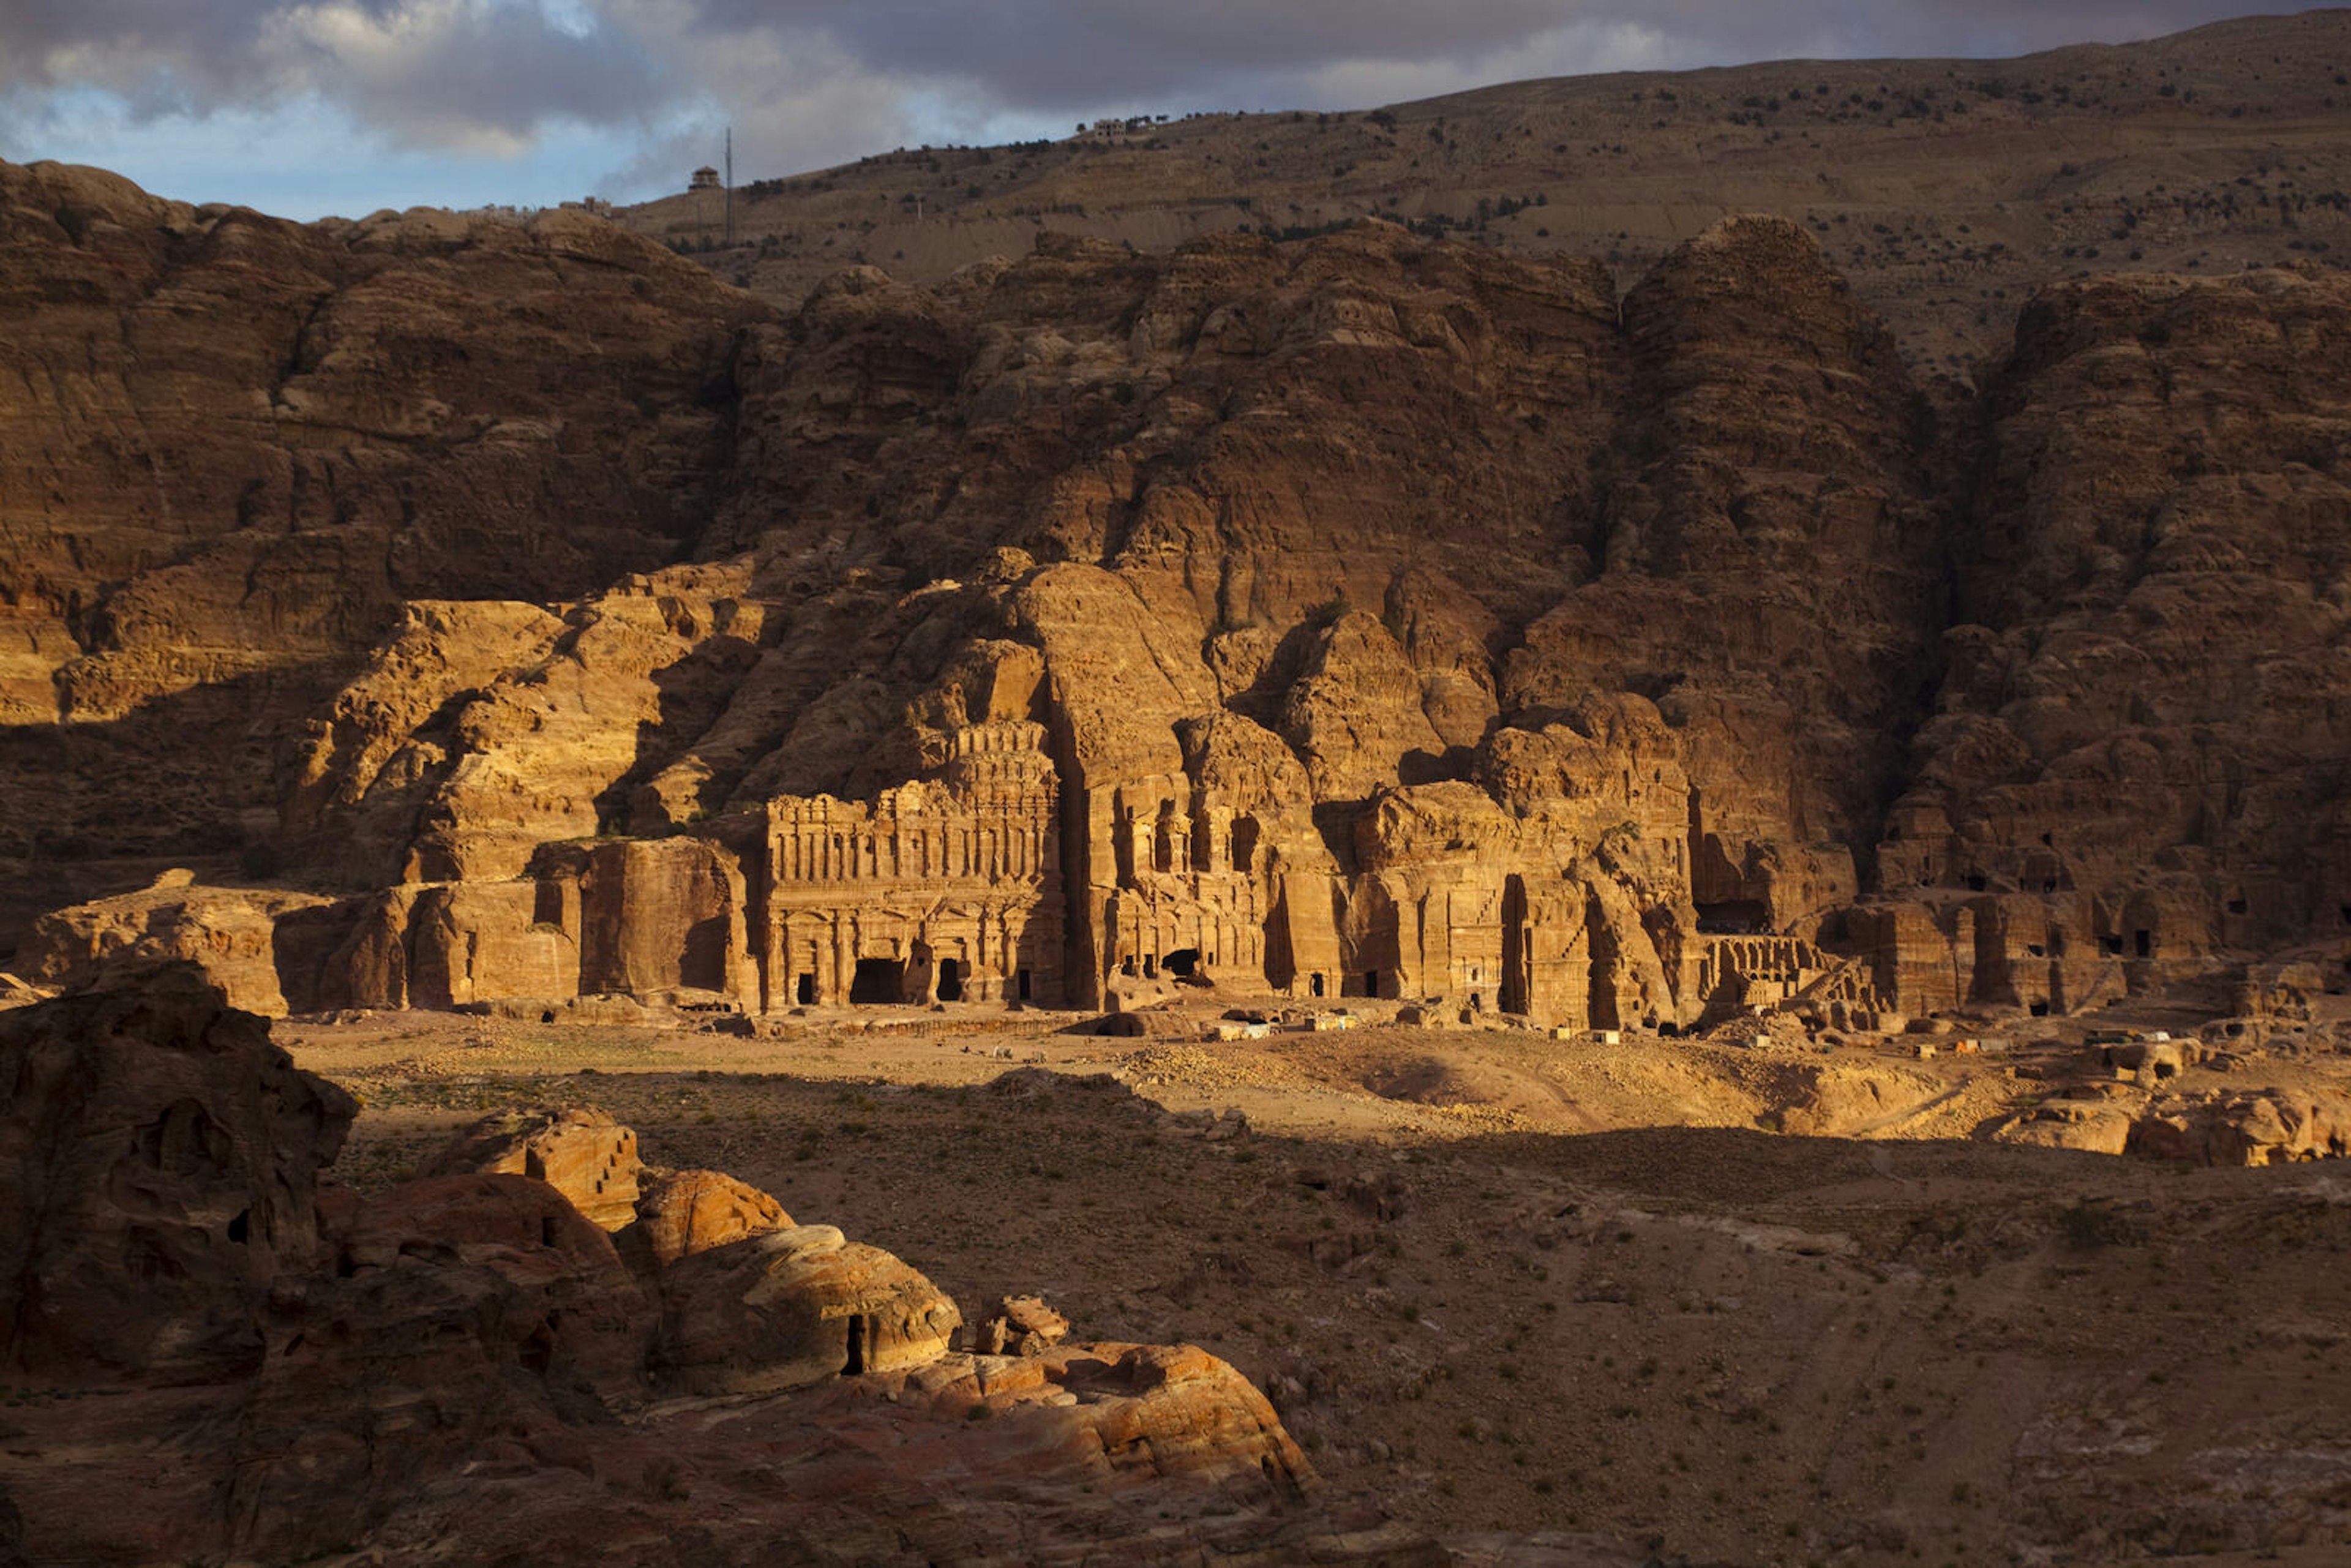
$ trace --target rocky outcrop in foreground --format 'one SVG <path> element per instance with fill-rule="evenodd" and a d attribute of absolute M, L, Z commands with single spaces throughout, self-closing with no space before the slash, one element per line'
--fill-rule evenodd
<path fill-rule="evenodd" d="M 545 1560 L 863 1563 L 1071 1560 L 1107 1553 L 1144 1563 L 1258 1552 L 1257 1560 L 1442 1562 L 1435 1548 L 1310 1503 L 1317 1479 L 1263 1396 L 1223 1363 L 1191 1346 L 1065 1343 L 1041 1302 L 1012 1302 L 1015 1355 L 956 1351 L 957 1307 L 904 1261 L 820 1224 L 796 1224 L 771 1197 L 716 1173 L 644 1167 L 629 1132 L 589 1107 L 486 1122 L 459 1140 L 431 1174 L 362 1201 L 324 1176 L 354 1105 L 269 1046 L 263 1020 L 229 1009 L 184 966 L 136 988 L 73 996 L 0 1018 L 0 1077 L 19 1086 L 0 1118 L 13 1202 L 0 1223 L 0 1361 L 11 1383 L 108 1395 L 27 1412 L 0 1470 L 33 1562 L 238 1556 L 278 1563 L 355 1551 L 447 1562 Z"/>

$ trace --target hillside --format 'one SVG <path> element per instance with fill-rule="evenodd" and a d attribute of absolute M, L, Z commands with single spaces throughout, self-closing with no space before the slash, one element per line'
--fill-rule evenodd
<path fill-rule="evenodd" d="M 991 255 L 1020 256 L 1041 231 L 1080 234 L 1154 251 L 1237 227 L 1294 233 L 1379 214 L 1518 254 L 1603 258 L 1625 287 L 1669 248 L 1733 212 L 1778 212 L 1811 227 L 1917 371 L 1969 374 L 2000 351 L 2023 298 L 2044 281 L 2090 271 L 2223 272 L 2303 256 L 2351 259 L 2351 11 L 2225 22 L 2138 45 L 2075 47 L 2011 60 L 1791 61 L 1682 73 L 1633 73 L 1522 82 L 1358 112 L 1183 115 L 1115 132 L 1008 147 L 901 150 L 821 172 L 748 181 L 737 193 L 737 248 L 703 253 L 724 235 L 718 193 L 686 193 L 622 210 L 618 219 L 639 232 L 689 247 L 722 276 L 789 306 L 841 265 L 866 261 L 920 284 Z"/>

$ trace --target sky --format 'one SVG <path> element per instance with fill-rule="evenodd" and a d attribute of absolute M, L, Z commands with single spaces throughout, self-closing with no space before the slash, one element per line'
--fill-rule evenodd
<path fill-rule="evenodd" d="M 681 190 L 694 166 L 718 162 L 725 129 L 733 127 L 737 182 L 814 170 L 904 145 L 996 142 L 1069 134 L 1077 122 L 1109 114 L 1370 107 L 1501 81 L 1597 71 L 1684 68 L 1781 58 L 2011 55 L 2081 41 L 2126 42 L 2231 16 L 2295 8 L 2232 0 L 0 0 L 0 159 L 99 163 L 169 197 L 237 203 L 299 219 L 413 205 L 548 204 L 592 193 L 631 202 Z"/>

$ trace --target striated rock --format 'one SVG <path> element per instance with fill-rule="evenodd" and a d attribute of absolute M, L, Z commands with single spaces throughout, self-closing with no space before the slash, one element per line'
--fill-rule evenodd
<path fill-rule="evenodd" d="M 975 1337 L 975 1346 L 981 1354 L 1025 1356 L 1037 1354 L 1066 1339 L 1070 1325 L 1066 1317 L 1050 1308 L 1040 1296 L 1002 1297 L 997 1309 L 979 1326 Z"/>
<path fill-rule="evenodd" d="M 654 1364 L 664 1382 L 696 1394 L 773 1393 L 839 1376 L 897 1370 L 937 1360 L 963 1322 L 956 1305 L 918 1272 L 879 1248 L 847 1241 L 832 1226 L 801 1226 L 767 1232 L 682 1257 L 662 1274 L 663 1323 Z"/>
<path fill-rule="evenodd" d="M 19 970 L 36 983 L 59 988 L 83 988 L 137 973 L 159 962 L 180 961 L 197 966 L 231 1007 L 275 1019 L 315 1001 L 319 974 L 342 936 L 335 904 L 328 899 L 295 892 L 199 887 L 186 872 L 168 873 L 147 890 L 52 912 L 37 920 L 16 952 Z"/>
<path fill-rule="evenodd" d="M 1007 1299 L 999 1322 L 1023 1356 L 951 1353 L 960 1314 L 918 1271 L 826 1226 L 794 1226 L 771 1197 L 714 1172 L 650 1173 L 639 1189 L 633 1135 L 591 1107 L 486 1120 L 462 1136 L 434 1173 L 365 1201 L 316 1185 L 354 1107 L 268 1048 L 261 1019 L 225 1009 L 194 969 L 161 969 L 141 989 L 71 995 L 0 1019 L 0 1067 L 18 1087 L 0 1132 L 12 1192 L 37 1195 L 0 1234 L 8 1369 L 43 1387 L 106 1375 L 110 1393 L 62 1448 L 11 1443 L 25 1512 L 0 1506 L 0 1545 L 29 1561 L 181 1555 L 291 1562 L 350 1552 L 473 1563 L 592 1555 L 667 1562 L 687 1540 L 699 1562 L 914 1562 L 1116 1552 L 1143 1563 L 1302 1553 L 1322 1561 L 1435 1561 L 1416 1536 L 1349 1528 L 1295 1506 L 1315 1478 L 1265 1398 L 1228 1365 L 1190 1346 L 1061 1346 L 1066 1322 L 1035 1297 Z M 625 1183 L 641 1212 L 616 1238 L 566 1196 L 609 1204 Z M 650 1406 L 659 1392 L 730 1396 Z M 1136 1531 L 1138 1499 L 1148 1496 L 1155 1526 Z"/>
<path fill-rule="evenodd" d="M 135 988 L 78 993 L 0 1014 L 0 1080 L 12 1086 L 0 1115 L 0 1186 L 12 1195 L 0 1226 L 0 1364 L 52 1376 L 134 1375 L 163 1382 L 248 1374 L 262 1358 L 261 1311 L 276 1278 L 309 1270 L 319 1238 L 314 1201 L 320 1172 L 333 1158 L 358 1107 L 340 1089 L 299 1071 L 269 1040 L 266 1020 L 229 1008 L 194 967 L 174 964 L 150 969 Z"/>
<path fill-rule="evenodd" d="M 640 1179 L 633 1220 L 617 1232 L 614 1239 L 624 1257 L 645 1261 L 654 1269 L 664 1268 L 684 1257 L 732 1243 L 747 1237 L 793 1228 L 794 1222 L 773 1197 L 722 1173 L 702 1170 L 645 1173 Z"/>
<path fill-rule="evenodd" d="M 243 209 L 164 202 L 99 170 L 0 163 L 0 791 L 55 802 L 47 819 L 0 827 L 0 859 L 52 866 L 0 904 L 0 949 L 42 908 L 141 886 L 164 862 L 270 872 L 283 862 L 277 764 L 289 738 L 371 717 L 331 700 L 373 646 L 409 619 L 405 602 L 480 598 L 542 604 L 577 598 L 669 563 L 705 528 L 725 466 L 724 382 L 737 329 L 772 312 L 654 244 L 576 213 L 525 220 L 423 212 L 298 225 Z M 351 843 L 350 869 L 381 867 L 391 848 L 378 824 Z"/>
<path fill-rule="evenodd" d="M 2052 1100 L 2015 1116 L 1993 1130 L 1992 1137 L 2003 1143 L 2107 1155 L 2123 1155 L 2139 1135 L 2131 1112 L 2106 1101 Z"/>
<path fill-rule="evenodd" d="M 2309 1088 L 2297 1091 L 2268 1088 L 2219 1094 L 2194 1102 L 2161 1101 L 2129 1129 L 2128 1152 L 2154 1158 L 2233 1166 L 2258 1166 L 2351 1155 L 2351 1096 L 2332 1089 Z"/>
<path fill-rule="evenodd" d="M 2219 956 L 2343 925 L 2346 866 L 2339 793 L 2325 779 L 2343 748 L 2338 647 L 2351 516 L 2351 374 L 2338 356 L 2314 350 L 2351 323 L 2351 279 L 2307 267 L 2216 277 L 2104 277 L 2049 286 L 2024 310 L 2013 353 L 1987 394 L 1991 445 L 1963 535 L 1962 623 L 1946 634 L 1938 712 L 1921 733 L 1914 778 L 1879 852 L 1889 890 L 1913 883 L 2001 894 L 1999 928 L 1959 933 L 1949 957 L 1917 950 L 1905 977 L 1940 961 L 1961 996 L 2070 1010 L 2213 975 Z"/>
<path fill-rule="evenodd" d="M 1802 1076 L 1811 1080 L 1802 1097 L 1782 1113 L 1781 1130 L 1794 1135 L 1831 1137 L 1864 1135 L 1876 1126 L 1898 1120 L 1936 1098 L 1947 1086 L 1933 1078 L 1874 1064 L 1865 1068 L 1826 1068 L 1808 1070 Z"/>
<path fill-rule="evenodd" d="M 273 355 L 268 404 L 349 458 L 341 540 L 386 530 L 430 558 L 393 580 L 368 564 L 331 627 L 297 614 L 265 563 L 319 533 L 312 446 L 289 534 L 223 528 L 218 463 L 193 466 L 181 565 L 122 555 L 102 614 L 65 615 L 54 583 L 16 596 L 96 644 L 57 678 L 92 724 L 138 727 L 156 702 L 216 703 L 264 674 L 288 695 L 246 703 L 238 839 L 271 838 L 252 875 L 340 892 L 86 906 L 42 932 L 43 968 L 79 974 L 101 947 L 224 951 L 215 968 L 256 1005 L 491 1008 L 551 1019 L 591 998 L 736 1011 L 959 1002 L 1131 1009 L 1179 979 L 1581 1027 L 1685 1029 L 1778 1009 L 1840 1028 L 1979 1007 L 2063 1015 L 2153 990 L 2227 988 L 2268 950 L 2340 929 L 2351 873 L 2327 780 L 2351 742 L 2305 706 L 2333 689 L 2351 398 L 2320 350 L 2351 317 L 2344 279 L 2314 266 L 2225 278 L 2080 278 L 2040 294 L 1979 402 L 1919 386 L 1804 225 L 1735 215 L 1677 246 L 1625 292 L 1598 267 L 1435 243 L 1376 221 L 1295 245 L 1224 235 L 1154 256 L 1062 235 L 927 289 L 852 267 L 782 319 L 576 217 L 521 227 L 423 213 L 309 229 L 175 208 L 100 180 L 69 202 L 82 239 L 151 280 L 234 233 L 305 312 Z M 57 287 L 26 353 L 166 329 L 37 202 L 79 175 L 12 172 L 11 253 Z M 438 547 L 488 496 L 507 503 L 475 532 L 515 558 L 456 599 Z M 583 333 L 607 342 L 635 404 L 528 365 Z M 414 292 L 482 367 L 465 383 L 395 329 L 396 291 Z M 96 752 L 16 739 L 0 762 L 87 790 Z M 486 488 L 419 514 L 418 441 Z M 228 822 L 217 789 L 162 780 L 160 816 Z M 661 498 L 646 537 L 612 535 L 620 495 Z M 226 550 L 260 587 L 214 604 Z M 592 441 L 605 465 L 530 466 Z"/>
<path fill-rule="evenodd" d="M 498 1113 L 485 1117 L 459 1135 L 424 1170 L 427 1176 L 474 1173 L 521 1175 L 551 1186 L 590 1220 L 608 1231 L 616 1231 L 636 1220 L 644 1167 L 638 1157 L 635 1133 L 593 1107 L 577 1106 L 533 1113 Z"/>
<path fill-rule="evenodd" d="M 544 1465 L 574 1463 L 589 1439 L 579 1433 L 646 1396 L 642 1357 L 654 1315 L 604 1233 L 547 1183 L 517 1175 L 438 1176 L 408 1184 L 358 1209 L 336 1228 L 331 1272 L 281 1283 L 268 1303 L 268 1353 L 237 1426 L 230 1524 L 246 1550 L 299 1559 L 363 1538 L 397 1507 L 495 1444 L 516 1445 Z"/>

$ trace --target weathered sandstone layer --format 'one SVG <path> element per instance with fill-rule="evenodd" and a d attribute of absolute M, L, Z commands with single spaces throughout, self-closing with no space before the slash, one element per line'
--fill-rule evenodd
<path fill-rule="evenodd" d="M 218 298 L 319 277 L 268 422 L 132 377 L 107 383 L 128 410 L 103 438 L 33 375 L 0 436 L 8 469 L 112 474 L 101 454 L 127 442 L 189 542 L 152 559 L 121 487 L 52 486 L 11 601 L 77 638 L 0 742 L 0 766 L 51 808 L 20 815 L 20 907 L 153 877 L 132 852 L 176 852 L 204 877 L 50 916 L 20 938 L 13 967 L 47 985 L 78 982 L 127 954 L 206 956 L 253 1006 L 564 1009 L 598 996 L 733 1009 L 960 999 L 1111 1008 L 1201 975 L 1304 997 L 1380 995 L 1558 1026 L 1674 1026 L 1776 1004 L 1859 1025 L 1973 1005 L 2075 1011 L 2125 993 L 2203 987 L 2220 1011 L 2265 953 L 2343 933 L 2342 707 L 2351 281 L 2312 267 L 2220 278 L 2093 278 L 2044 290 L 1980 400 L 1920 389 L 1805 229 L 1770 216 L 1726 220 L 1627 288 L 1594 264 L 1519 259 L 1372 224 L 1299 244 L 1220 235 L 1156 256 L 1058 235 L 921 290 L 865 267 L 837 274 L 786 320 L 584 215 L 523 227 L 419 214 L 307 229 L 156 203 L 116 181 L 47 166 L 6 172 L 26 353 L 107 354 L 155 308 L 115 273 L 165 288 L 235 232 L 271 236 L 270 267 L 204 273 Z M 361 392 L 383 414 L 299 427 L 302 451 L 343 453 L 350 515 L 239 511 L 227 485 L 166 483 L 170 440 L 252 454 Z M 332 630 L 281 636 L 259 564 L 376 528 L 367 573 L 321 570 L 343 606 Z M 235 693 L 246 755 L 208 736 L 197 779 L 128 773 L 109 741 Z M 264 666 L 317 684 L 281 703 L 240 684 Z M 561 425 L 551 444 L 500 434 L 528 409 Z M 85 525 L 109 564 L 69 573 Z"/>
<path fill-rule="evenodd" d="M 0 1155 L 22 1201 L 0 1215 L 0 1367 L 14 1385 L 105 1392 L 98 1406 L 10 1459 L 8 1546 L 29 1561 L 306 1560 L 350 1552 L 461 1563 L 597 1559 L 632 1563 L 1035 1561 L 1113 1553 L 1137 1562 L 1197 1561 L 1207 1550 L 1313 1552 L 1315 1561 L 1443 1562 L 1431 1542 L 1375 1528 L 1352 1534 L 1304 1499 L 1318 1481 L 1264 1396 L 1221 1361 L 1188 1345 L 1069 1344 L 1032 1333 L 1009 1354 L 956 1351 L 957 1307 L 906 1262 L 821 1224 L 793 1225 L 771 1197 L 713 1172 L 658 1172 L 640 1164 L 633 1134 L 589 1107 L 486 1122 L 460 1138 L 428 1174 L 364 1200 L 333 1184 L 328 1167 L 355 1109 L 348 1094 L 291 1066 L 259 1017 L 226 1008 L 193 966 L 160 968 L 131 988 L 77 994 L 0 1017 L 0 1072 L 19 1088 L 0 1111 Z M 1068 1326 L 1031 1300 L 1024 1322 Z M 39 1462 L 54 1436 L 71 1462 Z"/>

